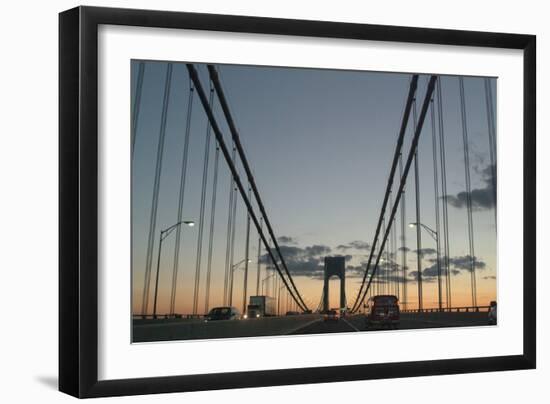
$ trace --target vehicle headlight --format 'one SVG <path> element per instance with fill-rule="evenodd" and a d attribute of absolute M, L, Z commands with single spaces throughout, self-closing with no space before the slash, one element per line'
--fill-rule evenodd
<path fill-rule="evenodd" d="M 247 314 L 244 314 L 243 317 L 245 319 L 249 318 L 248 317 Z"/>
<path fill-rule="evenodd" d="M 256 314 L 256 318 L 259 318 L 260 316 L 260 314 Z"/>

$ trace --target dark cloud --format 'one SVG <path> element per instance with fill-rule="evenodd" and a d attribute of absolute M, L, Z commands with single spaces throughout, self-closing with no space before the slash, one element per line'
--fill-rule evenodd
<path fill-rule="evenodd" d="M 471 267 L 471 256 L 467 255 L 465 256 L 461 256 L 453 257 L 449 258 L 449 269 L 451 275 L 455 276 L 461 273 L 461 271 L 470 271 Z M 422 273 L 423 279 L 428 278 L 433 278 L 438 276 L 437 258 L 427 260 L 433 264 L 428 267 L 423 269 Z M 482 260 L 474 256 L 475 268 L 482 270 L 486 268 L 486 263 Z M 446 275 L 445 261 L 445 257 L 440 258 L 441 266 L 441 275 L 444 276 Z"/>
<path fill-rule="evenodd" d="M 327 246 L 321 245 L 314 245 L 306 247 L 305 246 L 305 251 L 307 255 L 311 256 L 315 256 L 324 255 L 330 254 L 331 250 L 331 248 Z"/>
<path fill-rule="evenodd" d="M 419 250 L 413 250 L 413 252 L 418 254 L 422 256 L 429 255 L 433 255 L 437 253 L 437 252 L 435 249 L 431 248 L 423 248 Z"/>
<path fill-rule="evenodd" d="M 482 181 L 485 185 L 481 188 L 472 189 L 470 193 L 472 205 L 472 208 L 476 210 L 487 210 L 495 207 L 495 194 L 496 178 L 493 178 L 493 172 L 496 172 L 496 166 L 493 170 L 493 166 L 489 165 L 481 170 Z M 465 190 L 454 195 L 449 195 L 443 196 L 449 203 L 451 205 L 457 208 L 463 208 L 467 207 L 468 194 Z"/>
<path fill-rule="evenodd" d="M 469 271 L 471 267 L 471 263 L 472 259 L 470 255 L 465 256 L 451 257 L 448 262 L 456 269 L 461 270 L 467 270 Z M 474 256 L 473 258 L 476 269 L 486 269 L 486 263 L 482 260 Z"/>
<path fill-rule="evenodd" d="M 324 245 L 315 245 L 303 247 L 282 244 L 284 245 L 280 245 L 280 250 L 283 257 L 291 274 L 297 276 L 322 277 L 324 268 L 324 256 L 331 253 L 331 248 Z M 268 252 L 260 257 L 260 262 L 269 265 L 271 264 L 271 259 Z M 278 256 L 275 249 L 272 250 L 274 257 Z"/>
<path fill-rule="evenodd" d="M 349 278 L 362 278 L 364 275 L 364 273 L 366 266 L 362 265 L 355 266 L 353 265 L 347 265 L 346 268 L 346 277 Z"/>
<path fill-rule="evenodd" d="M 496 276 L 484 276 L 483 279 L 486 280 L 496 280 Z"/>
<path fill-rule="evenodd" d="M 296 239 L 292 237 L 283 235 L 277 238 L 278 243 L 279 243 L 287 245 L 296 245 L 297 243 Z"/>
<path fill-rule="evenodd" d="M 345 251 L 350 249 L 359 250 L 370 250 L 370 244 L 366 242 L 358 240 L 356 240 L 345 244 L 341 244 L 336 247 L 338 250 L 342 250 Z"/>
<path fill-rule="evenodd" d="M 398 251 L 402 251 L 409 252 L 410 250 L 410 248 L 406 247 L 400 247 L 399 246 Z"/>
<path fill-rule="evenodd" d="M 418 275 L 418 271 L 410 271 L 408 275 L 408 276 L 412 278 L 413 281 L 418 281 L 419 277 Z M 427 282 L 429 283 L 434 281 L 436 279 L 433 277 L 428 277 L 424 276 L 424 272 L 423 270 L 422 277 L 422 282 Z"/>

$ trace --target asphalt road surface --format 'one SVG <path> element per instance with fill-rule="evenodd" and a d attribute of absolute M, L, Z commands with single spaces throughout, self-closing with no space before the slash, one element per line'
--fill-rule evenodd
<path fill-rule="evenodd" d="M 488 325 L 487 316 L 487 312 L 481 312 L 477 313 L 472 312 L 468 313 L 402 313 L 397 329 L 414 329 L 435 328 Z M 326 321 L 322 318 L 315 322 L 307 325 L 302 328 L 294 330 L 291 334 L 297 335 L 304 334 L 318 334 L 344 332 L 371 331 L 389 330 L 389 327 L 371 327 L 367 328 L 364 315 L 356 315 L 342 318 L 336 320 Z"/>
<path fill-rule="evenodd" d="M 390 328 L 372 327 L 367 328 L 364 315 L 354 315 L 330 321 L 325 321 L 322 315 L 315 314 L 306 315 L 271 317 L 257 319 L 226 321 L 216 321 L 205 323 L 204 320 L 196 319 L 192 320 L 180 319 L 134 320 L 133 335 L 133 342 L 142 342 L 176 340 L 229 338 L 242 337 L 311 334 L 386 330 Z M 414 329 L 488 325 L 487 312 L 435 313 L 402 313 L 400 323 L 396 329 Z"/>

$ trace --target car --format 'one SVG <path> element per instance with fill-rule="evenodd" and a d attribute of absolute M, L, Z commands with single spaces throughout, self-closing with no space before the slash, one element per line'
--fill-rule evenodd
<path fill-rule="evenodd" d="M 331 310 L 327 310 L 324 314 L 323 319 L 325 321 L 338 321 L 339 317 L 338 313 L 336 310 L 332 309 Z"/>
<path fill-rule="evenodd" d="M 379 326 L 381 327 L 386 326 L 390 328 L 397 328 L 400 321 L 400 311 L 397 297 L 393 295 L 377 295 L 368 299 L 365 309 L 365 320 L 367 328 L 374 326 Z"/>
<path fill-rule="evenodd" d="M 215 307 L 210 310 L 205 319 L 205 322 L 224 320 L 237 320 L 241 319 L 241 315 L 238 309 L 234 307 L 226 306 L 220 307 Z"/>
<path fill-rule="evenodd" d="M 488 313 L 488 324 L 491 325 L 496 325 L 497 323 L 497 302 L 495 301 L 491 301 Z"/>

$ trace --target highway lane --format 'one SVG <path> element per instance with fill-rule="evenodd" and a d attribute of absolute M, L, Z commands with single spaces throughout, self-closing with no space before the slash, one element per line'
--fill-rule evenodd
<path fill-rule="evenodd" d="M 332 320 L 326 321 L 322 318 L 317 321 L 302 328 L 293 331 L 290 335 L 315 334 L 333 333 L 344 332 L 351 332 L 364 331 L 365 327 L 364 316 L 352 316 L 345 318 L 341 318 L 337 320 Z"/>
<path fill-rule="evenodd" d="M 487 315 L 486 311 L 477 313 L 471 312 L 469 313 L 402 313 L 399 325 L 393 329 L 415 329 L 438 328 L 473 326 L 488 326 Z M 344 332 L 373 331 L 391 330 L 387 327 L 367 327 L 364 315 L 354 315 L 330 321 L 319 320 L 302 328 L 294 330 L 291 334 L 295 335 L 306 334 L 318 334 Z"/>
<path fill-rule="evenodd" d="M 134 320 L 133 335 L 133 342 L 165 341 L 171 340 L 206 339 L 244 337 L 265 336 L 311 334 L 386 330 L 390 328 L 372 327 L 367 328 L 364 315 L 353 315 L 331 321 L 326 321 L 318 314 L 272 317 L 256 319 L 229 321 L 217 321 L 205 323 L 204 320 L 174 319 L 140 320 Z M 397 329 L 412 329 L 435 328 L 471 326 L 484 326 L 488 324 L 486 312 L 435 313 L 402 313 L 400 323 Z"/>

